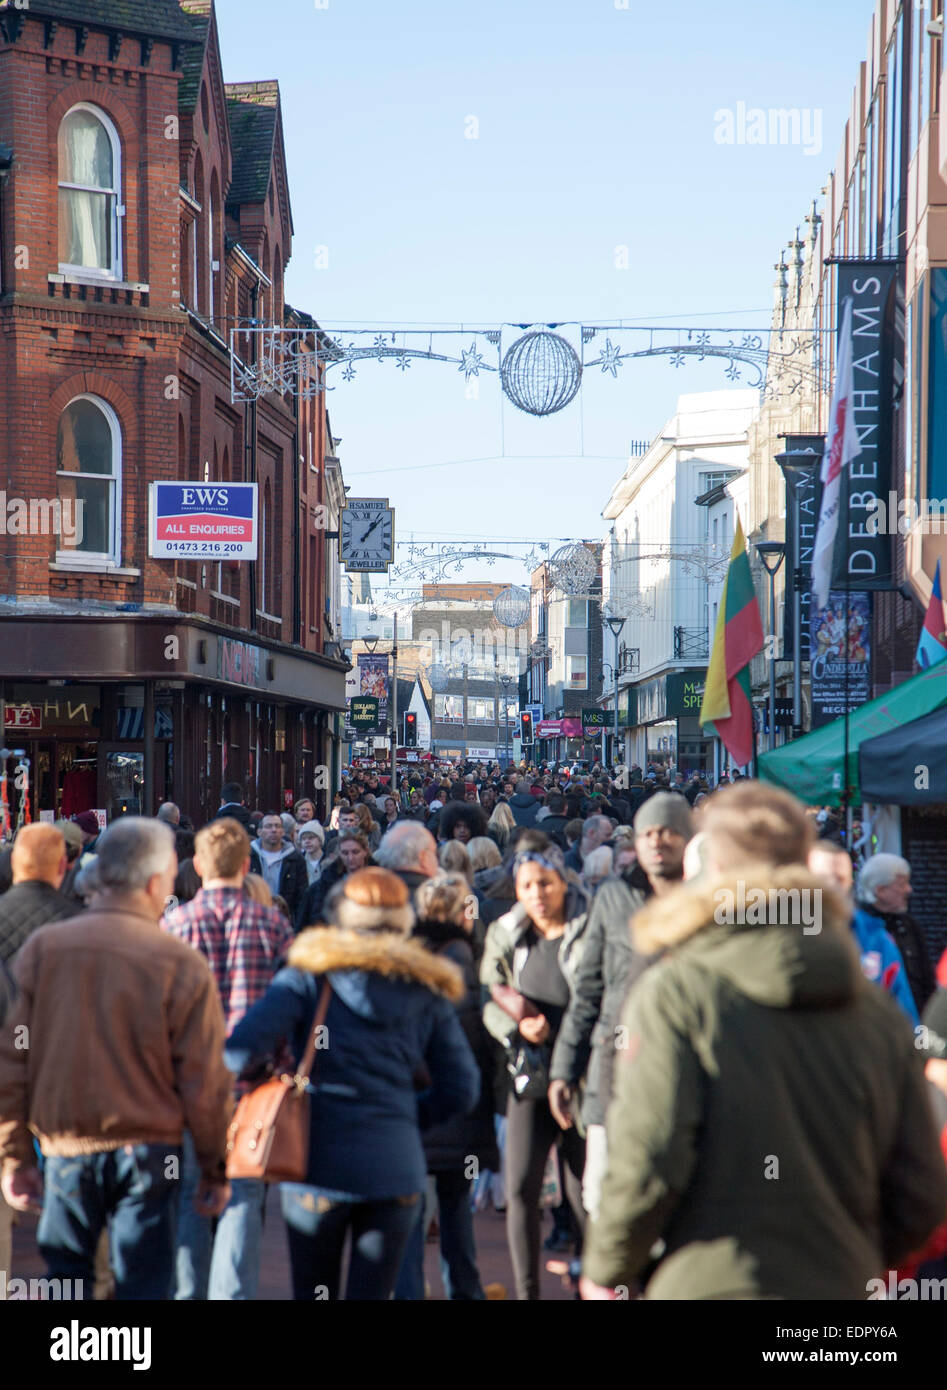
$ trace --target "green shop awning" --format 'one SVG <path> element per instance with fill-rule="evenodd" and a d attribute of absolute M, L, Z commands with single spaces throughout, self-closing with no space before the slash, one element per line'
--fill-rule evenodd
<path fill-rule="evenodd" d="M 841 717 L 783 747 L 759 756 L 759 778 L 784 788 L 809 805 L 841 805 L 843 799 L 844 721 Z M 947 658 L 927 671 L 923 671 L 892 690 L 852 711 L 849 717 L 849 784 L 853 788 L 855 801 L 860 802 L 859 750 L 862 743 L 901 728 L 947 705 L 947 662 Z"/>

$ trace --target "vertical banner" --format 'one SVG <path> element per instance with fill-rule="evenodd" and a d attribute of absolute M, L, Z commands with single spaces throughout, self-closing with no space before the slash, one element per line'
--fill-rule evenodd
<path fill-rule="evenodd" d="M 845 591 L 832 589 L 824 609 L 812 608 L 810 634 L 812 708 L 812 729 L 818 728 L 845 714 L 859 707 L 871 698 L 871 635 L 872 593 L 867 591 L 852 591 L 846 596 Z M 846 653 L 846 597 L 848 604 L 848 649 Z"/>
<path fill-rule="evenodd" d="M 360 653 L 356 659 L 359 673 L 359 694 L 377 698 L 379 702 L 378 717 L 378 727 L 383 730 L 387 727 L 388 717 L 389 675 L 389 656 Z"/>
<path fill-rule="evenodd" d="M 785 588 L 784 615 L 784 642 L 786 655 L 793 651 L 794 612 L 791 579 L 798 569 L 802 580 L 800 603 L 801 618 L 800 625 L 801 660 L 809 661 L 811 582 L 811 566 L 821 498 L 820 469 L 825 440 L 823 435 L 785 435 L 784 454 L 811 454 L 815 463 L 804 483 L 798 487 L 790 481 L 786 488 L 787 582 Z M 799 550 L 795 550 L 797 511 Z"/>
<path fill-rule="evenodd" d="M 888 523 L 890 495 L 897 487 L 893 467 L 893 404 L 897 385 L 903 374 L 903 309 L 897 289 L 897 264 L 891 261 L 845 259 L 837 262 L 837 321 L 841 326 L 846 298 L 852 299 L 852 351 L 853 415 L 861 451 L 842 475 L 842 507 L 833 560 L 833 586 L 845 587 L 846 551 L 848 556 L 848 584 L 859 589 L 881 590 L 893 588 L 891 528 Z"/>

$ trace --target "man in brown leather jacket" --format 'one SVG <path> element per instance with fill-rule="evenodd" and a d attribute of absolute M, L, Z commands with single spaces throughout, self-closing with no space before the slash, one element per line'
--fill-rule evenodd
<path fill-rule="evenodd" d="M 19 993 L 0 1030 L 0 1182 L 5 1200 L 17 1210 L 41 1210 L 37 1241 L 53 1277 L 82 1281 L 86 1298 L 92 1296 L 94 1254 L 100 1233 L 108 1223 L 118 1299 L 167 1299 L 171 1283 L 183 1129 L 192 1133 L 203 1180 L 196 1200 L 206 1215 L 218 1215 L 230 1196 L 224 1170 L 225 1134 L 231 1114 L 232 1077 L 223 1065 L 224 1018 L 213 976 L 203 955 L 157 928 L 177 871 L 173 835 L 165 824 L 136 817 L 119 820 L 101 838 L 93 870 L 95 895 L 86 913 L 37 929 L 18 952 L 14 973 Z M 32 1135 L 36 1135 L 46 1160 L 43 1180 L 33 1164 Z"/>

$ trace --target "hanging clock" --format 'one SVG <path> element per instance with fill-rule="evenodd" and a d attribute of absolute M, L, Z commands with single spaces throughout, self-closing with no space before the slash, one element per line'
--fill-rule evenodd
<path fill-rule="evenodd" d="M 388 498 L 349 498 L 340 518 L 340 556 L 348 572 L 386 572 L 393 560 L 394 536 L 394 509 L 388 506 Z"/>

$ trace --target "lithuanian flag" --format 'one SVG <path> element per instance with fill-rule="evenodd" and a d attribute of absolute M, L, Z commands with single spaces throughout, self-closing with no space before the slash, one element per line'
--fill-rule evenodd
<path fill-rule="evenodd" d="M 749 664 L 752 658 L 763 649 L 764 637 L 761 616 L 754 588 L 742 525 L 737 517 L 728 571 L 721 597 L 700 717 L 701 726 L 708 727 L 721 739 L 736 764 L 742 767 L 750 763 L 753 753 L 753 716 Z"/>

